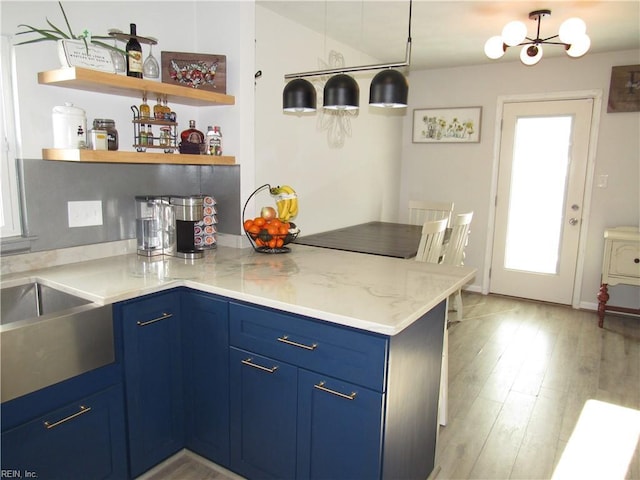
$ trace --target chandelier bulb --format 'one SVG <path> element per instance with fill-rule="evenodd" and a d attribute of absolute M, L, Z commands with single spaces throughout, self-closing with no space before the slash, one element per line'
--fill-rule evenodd
<path fill-rule="evenodd" d="M 558 36 L 561 42 L 568 44 L 572 44 L 574 43 L 586 34 L 586 26 L 585 22 L 581 19 L 576 17 L 572 17 L 564 21 L 560 26 Z"/>
<path fill-rule="evenodd" d="M 566 51 L 569 56 L 575 58 L 583 56 L 589 49 L 591 44 L 590 37 L 585 34 L 578 38 L 568 47 Z"/>
<path fill-rule="evenodd" d="M 493 36 L 487 40 L 484 47 L 484 51 L 486 56 L 491 59 L 497 59 L 502 57 L 506 51 L 506 47 L 501 36 Z"/>
<path fill-rule="evenodd" d="M 512 46 L 517 46 L 526 38 L 527 30 L 526 26 L 523 22 L 519 21 L 511 21 L 505 25 L 502 31 L 502 38 L 505 45 Z"/>
<path fill-rule="evenodd" d="M 520 55 L 520 59 L 522 63 L 528 66 L 534 65 L 539 62 L 543 54 L 543 50 L 541 45 L 523 45 Z"/>

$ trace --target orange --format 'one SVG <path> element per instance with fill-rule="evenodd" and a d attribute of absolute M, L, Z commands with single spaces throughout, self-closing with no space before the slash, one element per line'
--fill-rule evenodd
<path fill-rule="evenodd" d="M 259 226 L 254 223 L 246 230 L 251 234 L 252 234 L 256 235 L 260 233 L 261 229 Z"/>
<path fill-rule="evenodd" d="M 264 218 L 260 217 L 256 217 L 253 222 L 253 224 L 259 226 L 257 227 L 261 227 L 265 225 L 266 224 L 266 220 Z"/>
<path fill-rule="evenodd" d="M 287 235 L 288 233 L 288 229 L 286 226 L 282 225 L 278 228 L 278 234 L 281 235 Z"/>
<path fill-rule="evenodd" d="M 268 247 L 271 248 L 276 248 L 277 240 L 274 238 L 272 238 L 268 243 Z"/>
<path fill-rule="evenodd" d="M 284 244 L 284 239 L 282 238 L 277 238 L 276 241 L 276 248 L 279 248 L 283 246 Z"/>
<path fill-rule="evenodd" d="M 278 227 L 273 225 L 269 224 L 267 228 L 267 232 L 271 235 L 276 235 L 280 232 L 279 231 Z"/>
<path fill-rule="evenodd" d="M 253 224 L 253 220 L 251 219 L 246 219 L 243 224 L 245 231 L 248 231 L 252 224 Z"/>

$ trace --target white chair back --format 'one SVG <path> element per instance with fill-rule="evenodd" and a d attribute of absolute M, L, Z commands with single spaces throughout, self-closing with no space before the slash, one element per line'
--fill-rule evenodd
<path fill-rule="evenodd" d="M 454 206 L 454 202 L 435 202 L 416 200 L 409 200 L 409 223 L 415 225 L 422 225 L 424 222 L 438 220 L 445 218 L 450 222 Z"/>
<path fill-rule="evenodd" d="M 464 265 L 464 252 L 468 242 L 469 229 L 473 216 L 473 211 L 467 213 L 459 214 L 453 217 L 451 224 L 451 234 L 448 241 L 445 246 L 444 257 L 441 263 L 456 266 L 460 266 Z"/>
<path fill-rule="evenodd" d="M 446 226 L 447 226 L 447 218 L 439 220 L 428 221 L 423 224 L 420 242 L 415 260 L 430 263 L 439 263 L 442 255 L 442 248 Z"/>

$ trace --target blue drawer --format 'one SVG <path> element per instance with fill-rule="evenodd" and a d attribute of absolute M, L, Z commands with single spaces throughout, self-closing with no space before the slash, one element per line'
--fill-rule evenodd
<path fill-rule="evenodd" d="M 384 336 L 337 326 L 313 319 L 230 302 L 230 341 L 231 345 L 287 362 L 291 364 L 384 392 L 385 388 L 386 366 L 388 347 L 388 339 Z"/>

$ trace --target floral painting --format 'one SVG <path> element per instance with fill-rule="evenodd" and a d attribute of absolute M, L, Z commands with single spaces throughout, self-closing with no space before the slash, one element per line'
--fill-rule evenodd
<path fill-rule="evenodd" d="M 161 51 L 162 77 L 162 82 L 174 84 L 202 90 L 214 91 L 220 93 L 226 93 L 226 55 L 216 55 L 178 52 L 169 52 Z"/>
<path fill-rule="evenodd" d="M 481 107 L 465 107 L 461 108 L 414 109 L 413 126 L 413 143 L 476 143 L 480 141 Z"/>

